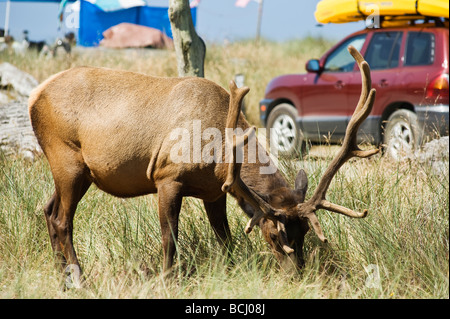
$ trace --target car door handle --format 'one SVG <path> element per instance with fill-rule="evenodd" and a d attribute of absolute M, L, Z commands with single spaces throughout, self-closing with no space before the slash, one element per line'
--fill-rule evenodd
<path fill-rule="evenodd" d="M 339 80 L 335 83 L 335 88 L 337 89 L 341 89 L 345 86 L 344 85 L 343 81 Z"/>
<path fill-rule="evenodd" d="M 381 79 L 379 83 L 379 85 L 381 88 L 389 86 L 389 84 L 388 80 L 384 79 Z"/>

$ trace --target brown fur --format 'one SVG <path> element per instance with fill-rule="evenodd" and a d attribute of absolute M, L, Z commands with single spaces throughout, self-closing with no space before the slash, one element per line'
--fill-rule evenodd
<path fill-rule="evenodd" d="M 108 69 L 79 67 L 54 75 L 34 90 L 29 100 L 29 113 L 35 134 L 50 164 L 55 183 L 55 193 L 44 210 L 53 247 L 63 266 L 67 263 L 79 265 L 72 243 L 72 225 L 77 204 L 92 183 L 106 192 L 119 197 L 130 197 L 159 192 L 159 211 L 164 247 L 164 270 L 171 268 L 175 245 L 173 239 L 177 235 L 178 217 L 183 196 L 193 196 L 204 200 L 206 212 L 219 239 L 228 249 L 231 243 L 230 233 L 226 215 L 225 201 L 226 195 L 220 190 L 227 177 L 227 165 L 220 163 L 173 163 L 169 155 L 174 143 L 169 137 L 171 131 L 176 127 L 190 128 L 193 120 L 201 119 L 202 128 L 213 127 L 225 131 L 230 96 L 224 89 L 210 81 L 199 78 L 157 78 L 135 73 Z M 288 186 L 280 174 L 263 176 L 255 179 L 260 164 L 245 164 L 241 178 L 257 191 L 266 194 L 280 185 Z M 249 126 L 241 113 L 237 125 L 245 130 Z M 255 207 L 245 207 L 246 212 L 252 217 Z M 231 189 L 232 195 L 242 198 L 238 191 Z"/>
<path fill-rule="evenodd" d="M 247 163 L 248 150 L 242 166 L 235 161 L 226 164 L 224 157 L 220 163 L 193 162 L 183 163 L 173 163 L 170 154 L 177 140 L 171 140 L 170 133 L 176 128 L 186 128 L 192 134 L 193 121 L 201 120 L 202 128 L 217 128 L 222 134 L 222 153 L 225 157 L 225 129 L 238 127 L 247 130 L 249 126 L 239 108 L 248 88 L 239 89 L 231 82 L 230 94 L 213 82 L 199 78 L 158 78 L 136 73 L 99 68 L 79 67 L 54 75 L 34 90 L 29 100 L 29 114 L 35 134 L 50 164 L 55 184 L 55 191 L 44 210 L 52 246 L 62 266 L 69 264 L 80 266 L 72 242 L 73 218 L 78 203 L 92 183 L 106 192 L 119 197 L 131 197 L 158 192 L 158 210 L 161 227 L 165 272 L 172 267 L 178 233 L 178 220 L 183 196 L 193 196 L 203 200 L 207 215 L 216 235 L 229 254 L 231 246 L 230 231 L 226 215 L 226 191 L 235 197 L 243 210 L 251 219 L 245 230 L 249 233 L 254 225 L 259 225 L 265 238 L 280 262 L 289 260 L 300 267 L 303 263 L 302 249 L 304 238 L 310 223 L 321 240 L 325 240 L 314 211 L 320 208 L 326 209 L 353 217 L 364 217 L 366 213 L 361 214 L 325 201 L 325 195 L 332 178 L 339 168 L 352 156 L 367 157 L 376 151 L 360 151 L 356 144 L 357 128 L 370 112 L 374 98 L 374 91 L 370 91 L 370 71 L 367 64 L 355 49 L 350 49 L 360 66 L 363 78 L 363 93 L 349 126 L 342 150 L 330 165 L 311 199 L 304 203 L 308 185 L 306 173 L 300 169 L 292 190 L 278 171 L 265 175 L 260 174 L 261 163 Z M 236 139 L 233 155 L 241 144 L 248 148 L 244 141 L 256 137 L 248 135 Z M 207 142 L 202 140 L 202 149 Z"/>

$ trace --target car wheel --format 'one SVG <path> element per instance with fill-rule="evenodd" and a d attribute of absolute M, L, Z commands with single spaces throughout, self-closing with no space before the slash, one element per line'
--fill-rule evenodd
<path fill-rule="evenodd" d="M 417 119 L 417 115 L 413 112 L 405 109 L 401 109 L 394 112 L 389 118 L 385 127 L 384 146 L 386 155 L 387 155 L 396 160 L 400 160 L 412 155 L 419 145 L 419 132 Z"/>
<path fill-rule="evenodd" d="M 288 156 L 295 156 L 304 152 L 305 146 L 303 135 L 296 121 L 297 113 L 296 109 L 292 105 L 285 103 L 276 106 L 269 115 L 266 127 L 270 129 L 270 140 L 271 150 L 276 150 L 279 155 Z"/>

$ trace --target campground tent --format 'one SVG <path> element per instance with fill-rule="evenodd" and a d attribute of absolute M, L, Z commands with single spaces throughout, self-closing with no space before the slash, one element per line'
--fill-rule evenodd
<path fill-rule="evenodd" d="M 125 22 L 154 28 L 160 30 L 170 38 L 172 38 L 172 33 L 168 13 L 168 7 L 151 7 L 143 0 L 78 0 L 80 4 L 79 7 L 79 24 L 77 41 L 78 45 L 89 47 L 98 46 L 103 38 L 103 32 L 111 27 Z M 56 3 L 75 2 L 68 0 L 6 0 L 7 4 L 11 2 L 52 2 Z M 191 11 L 194 27 L 196 24 L 196 6 Z M 5 24 L 7 28 L 9 17 L 8 12 L 6 12 L 6 20 Z M 5 2 L 5 0 L 0 1 Z"/>
<path fill-rule="evenodd" d="M 173 41 L 169 37 L 159 30 L 145 26 L 123 22 L 108 29 L 103 34 L 104 38 L 100 43 L 101 46 L 109 48 L 129 48 L 150 47 L 160 49 L 173 48 Z"/>

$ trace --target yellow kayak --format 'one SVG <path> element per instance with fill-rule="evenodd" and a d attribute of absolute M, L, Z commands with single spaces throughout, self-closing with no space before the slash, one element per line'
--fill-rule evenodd
<path fill-rule="evenodd" d="M 322 0 L 317 5 L 315 13 L 316 20 L 320 23 L 344 23 L 362 20 L 370 15 L 391 16 L 410 16 L 416 18 L 420 18 L 425 16 L 430 17 L 438 17 L 449 18 L 449 4 L 448 0 L 379 0 L 362 1 L 356 0 Z"/>

